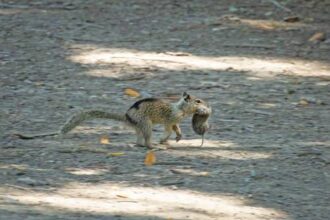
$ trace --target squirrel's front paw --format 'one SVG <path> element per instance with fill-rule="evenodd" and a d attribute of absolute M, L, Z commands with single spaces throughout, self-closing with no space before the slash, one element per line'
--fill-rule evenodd
<path fill-rule="evenodd" d="M 177 135 L 175 139 L 176 139 L 176 142 L 179 142 L 181 140 L 182 136 L 183 135 Z"/>

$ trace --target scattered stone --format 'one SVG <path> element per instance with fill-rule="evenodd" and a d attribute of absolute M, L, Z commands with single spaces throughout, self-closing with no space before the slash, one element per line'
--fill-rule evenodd
<path fill-rule="evenodd" d="M 296 22 L 300 21 L 300 18 L 297 16 L 289 16 L 291 17 L 287 17 L 283 19 L 285 22 L 293 23 Z"/>

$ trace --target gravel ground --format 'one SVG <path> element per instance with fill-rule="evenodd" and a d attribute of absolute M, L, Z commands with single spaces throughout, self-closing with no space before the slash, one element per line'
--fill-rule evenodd
<path fill-rule="evenodd" d="M 122 220 L 153 219 L 157 220 L 182 219 L 206 220 L 211 219 L 266 219 L 315 220 L 328 219 L 330 215 L 330 113 L 330 31 L 330 2 L 311 0 L 264 1 L 224 0 L 186 1 L 166 0 L 162 1 L 140 0 L 125 1 L 87 0 L 49 1 L 10 0 L 0 2 L 0 149 L 0 219 L 12 220 L 59 219 L 113 219 Z M 207 133 L 205 145 L 200 148 L 201 138 L 193 133 L 189 118 L 182 123 L 183 140 L 177 143 L 173 139 L 170 149 L 155 151 L 157 162 L 149 167 L 143 164 L 147 149 L 134 146 L 135 137 L 133 131 L 119 122 L 103 120 L 87 121 L 63 137 L 52 137 L 23 141 L 12 134 L 17 132 L 38 133 L 57 130 L 71 115 L 83 109 L 95 109 L 122 112 L 138 99 L 124 94 L 124 88 L 133 88 L 143 97 L 154 96 L 174 100 L 187 91 L 208 101 L 214 110 L 210 123 L 213 128 Z M 162 133 L 162 127 L 155 127 L 154 146 Z M 109 143 L 100 142 L 104 136 Z"/>

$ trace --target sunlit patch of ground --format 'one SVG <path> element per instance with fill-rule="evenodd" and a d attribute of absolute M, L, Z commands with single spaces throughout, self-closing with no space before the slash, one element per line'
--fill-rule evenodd
<path fill-rule="evenodd" d="M 15 170 L 19 170 L 23 171 L 24 170 L 41 171 L 41 172 L 43 171 L 47 171 L 47 169 L 45 169 L 38 167 L 33 167 L 23 164 L 0 164 L 0 170 L 2 169 Z"/>
<path fill-rule="evenodd" d="M 22 12 L 22 10 L 18 9 L 0 9 L 0 15 L 10 15 L 17 14 Z"/>
<path fill-rule="evenodd" d="M 67 168 L 66 171 L 67 172 L 74 175 L 82 176 L 97 175 L 101 175 L 107 172 L 109 170 L 105 169 L 95 168 L 91 169 L 85 168 L 84 169 L 78 168 Z"/>
<path fill-rule="evenodd" d="M 172 142 L 171 143 L 172 148 L 171 149 L 175 150 L 174 154 L 178 156 L 206 156 L 212 158 L 224 158 L 240 160 L 261 159 L 265 159 L 271 157 L 273 153 L 265 152 L 260 152 L 244 150 L 234 148 L 238 146 L 236 144 L 231 142 L 225 141 L 205 140 L 204 145 L 200 148 L 201 143 L 201 139 L 192 139 L 190 140 L 183 140 L 178 143 Z M 187 151 L 186 148 L 191 148 L 191 150 Z M 183 147 L 185 149 L 179 149 Z"/>
<path fill-rule="evenodd" d="M 330 141 L 323 141 L 325 142 L 319 141 L 315 141 L 313 142 L 299 142 L 299 145 L 311 147 L 319 146 L 323 146 L 330 147 Z"/>
<path fill-rule="evenodd" d="M 54 192 L 44 192 L 24 191 L 7 189 L 7 194 L 3 197 L 3 201 L 14 201 L 18 204 L 31 205 L 31 209 L 38 206 L 38 209 L 56 208 L 70 212 L 81 212 L 101 214 L 113 214 L 125 216 L 154 216 L 169 219 L 194 219 L 199 220 L 206 219 L 249 219 L 253 220 L 264 219 L 289 219 L 285 213 L 272 208 L 268 208 L 252 205 L 252 201 L 247 200 L 236 196 L 215 195 L 211 195 L 190 190 L 183 190 L 164 188 L 139 187 L 108 183 L 106 184 L 89 184 L 71 183 Z"/>
<path fill-rule="evenodd" d="M 215 70 L 224 71 L 230 69 L 237 71 L 247 72 L 252 75 L 264 79 L 271 78 L 279 74 L 287 75 L 308 76 L 330 76 L 330 65 L 320 61 L 309 61 L 301 59 L 284 58 L 286 59 L 268 57 L 268 58 L 233 56 L 210 57 L 204 56 L 198 56 L 190 54 L 186 54 L 178 56 L 171 53 L 160 53 L 123 49 L 99 48 L 96 47 L 92 49 L 90 47 L 85 51 L 71 56 L 68 59 L 73 62 L 88 65 L 97 65 L 105 67 L 104 69 L 92 69 L 87 73 L 94 76 L 115 77 L 119 74 L 113 69 L 110 72 L 106 65 L 120 65 L 131 66 L 137 68 L 155 67 L 170 70 L 184 70 L 188 69 L 193 70 Z M 74 47 L 83 47 L 83 45 L 77 45 Z"/>
<path fill-rule="evenodd" d="M 275 30 L 280 30 L 278 29 L 285 30 L 294 30 L 306 26 L 306 24 L 300 23 L 290 23 L 282 21 L 267 20 L 259 19 L 240 19 L 239 21 L 240 23 L 248 26 L 254 28 L 270 31 Z"/>
<path fill-rule="evenodd" d="M 236 144 L 232 142 L 228 141 L 223 141 L 211 140 L 205 139 L 204 142 L 203 147 L 200 147 L 202 142 L 202 139 L 198 138 L 199 139 L 190 139 L 180 140 L 180 142 L 170 141 L 170 145 L 177 148 L 184 147 L 197 147 L 201 149 L 204 147 L 211 148 L 216 148 L 216 149 L 232 147 L 236 146 Z"/>

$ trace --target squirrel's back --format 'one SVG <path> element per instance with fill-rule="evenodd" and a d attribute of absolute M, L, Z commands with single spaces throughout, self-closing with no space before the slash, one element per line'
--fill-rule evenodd
<path fill-rule="evenodd" d="M 172 104 L 162 99 L 152 98 L 147 98 L 138 101 L 131 106 L 128 110 L 126 114 L 128 116 L 132 119 L 139 120 L 141 119 L 146 120 L 144 119 L 150 120 L 154 124 L 163 124 L 167 123 L 171 121 L 175 121 L 177 120 L 176 115 L 175 109 L 174 109 Z"/>

